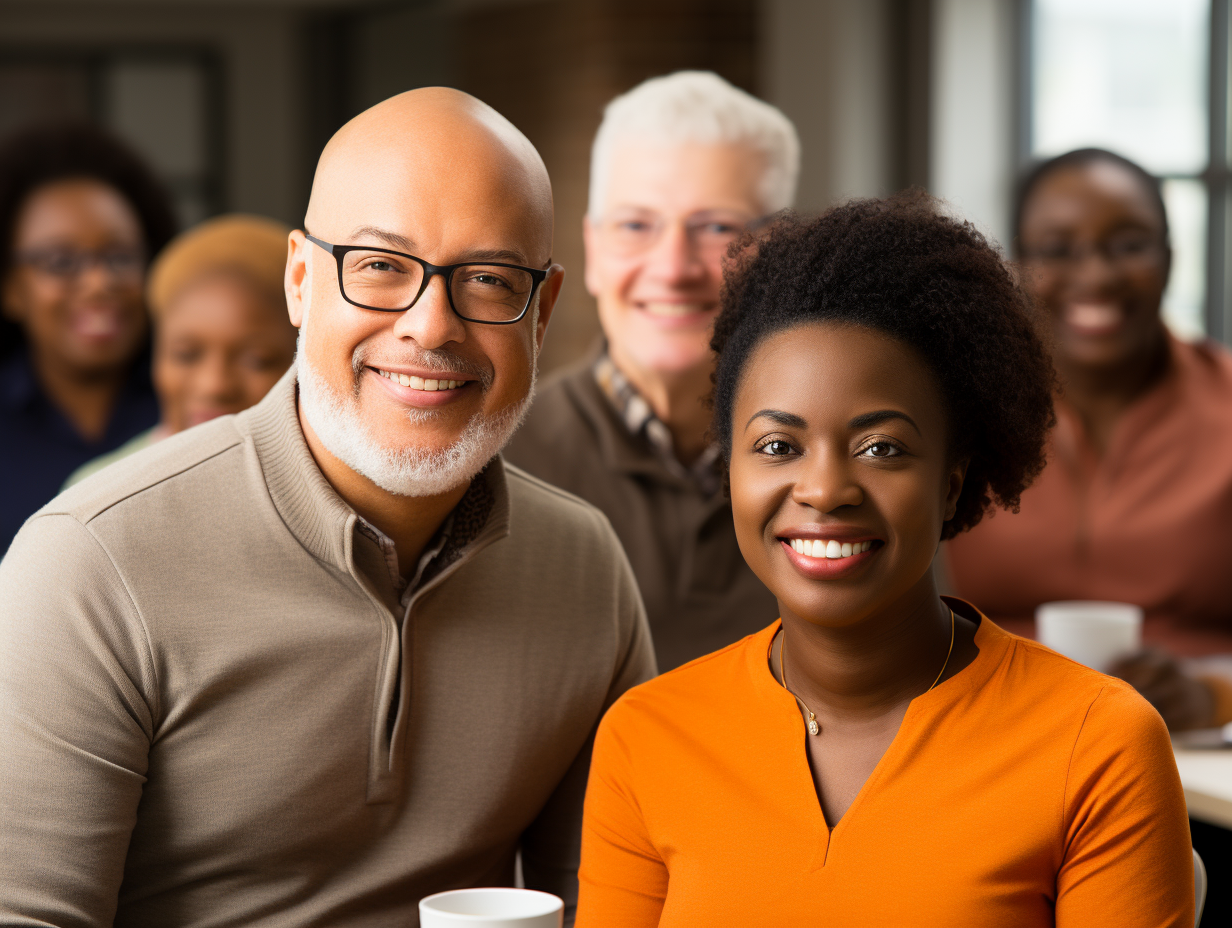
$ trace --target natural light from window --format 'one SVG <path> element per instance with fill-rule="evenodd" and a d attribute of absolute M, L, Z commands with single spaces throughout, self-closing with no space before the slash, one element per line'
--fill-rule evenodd
<path fill-rule="evenodd" d="M 1180 337 L 1193 338 L 1203 335 L 1206 280 L 1207 196 L 1201 175 L 1208 161 L 1208 104 L 1209 0 L 1036 0 L 1033 11 L 1031 154 L 1043 158 L 1081 147 L 1104 147 L 1132 159 L 1163 178 L 1174 252 L 1172 276 L 1164 301 L 1164 316 Z"/>

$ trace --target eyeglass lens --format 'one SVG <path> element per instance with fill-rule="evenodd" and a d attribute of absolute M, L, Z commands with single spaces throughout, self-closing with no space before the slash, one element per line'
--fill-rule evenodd
<path fill-rule="evenodd" d="M 1052 264 L 1076 264 L 1092 254 L 1097 254 L 1113 264 L 1127 264 L 1156 259 L 1162 251 L 1157 235 L 1136 230 L 1112 235 L 1098 242 L 1078 243 L 1066 240 L 1046 241 L 1038 246 L 1026 248 L 1026 257 L 1032 260 Z"/>
<path fill-rule="evenodd" d="M 518 318 L 526 308 L 532 295 L 534 280 L 530 273 L 522 269 L 492 265 L 475 264 L 456 267 L 449 280 L 450 294 L 455 311 L 464 318 L 485 322 L 507 322 Z M 342 284 L 344 297 L 369 308 L 387 310 L 404 310 L 414 302 L 423 284 L 425 271 L 419 263 L 408 258 L 381 252 L 357 250 L 347 252 L 342 259 Z"/>
<path fill-rule="evenodd" d="M 601 226 L 608 247 L 622 254 L 633 255 L 647 252 L 657 244 L 673 221 L 662 215 L 648 211 L 615 212 L 603 220 Z M 719 213 L 700 213 L 683 219 L 685 233 L 692 247 L 705 256 L 721 256 L 726 250 L 750 225 L 751 218 Z"/>
<path fill-rule="evenodd" d="M 22 257 L 23 261 L 40 272 L 62 279 L 74 279 L 91 266 L 99 266 L 115 278 L 139 278 L 143 265 L 143 257 L 139 252 L 120 249 L 95 252 L 84 252 L 67 249 L 48 249 L 28 253 Z"/>

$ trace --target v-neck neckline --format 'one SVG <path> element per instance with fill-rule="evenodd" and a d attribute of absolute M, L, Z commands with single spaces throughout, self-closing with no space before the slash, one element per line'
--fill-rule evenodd
<path fill-rule="evenodd" d="M 781 618 L 762 633 L 767 636 L 763 647 L 750 649 L 749 654 L 759 666 L 752 668 L 758 687 L 770 702 L 777 717 L 786 710 L 778 720 L 783 726 L 783 735 L 793 742 L 789 769 L 794 789 L 803 787 L 803 805 L 807 805 L 816 836 L 808 868 L 809 872 L 825 868 L 837 836 L 851 830 L 850 822 L 868 802 L 868 797 L 899 763 L 899 755 L 910 749 L 914 731 L 920 727 L 919 718 L 924 713 L 935 714 L 984 683 L 993 673 L 1011 639 L 1008 634 L 994 625 L 973 606 L 956 597 L 942 596 L 943 601 L 958 615 L 978 624 L 973 640 L 978 654 L 965 668 L 910 701 L 895 735 L 837 824 L 831 826 L 825 816 L 809 763 L 805 724 L 794 696 L 784 688 L 772 670 L 770 660 L 774 642 L 782 626 Z"/>

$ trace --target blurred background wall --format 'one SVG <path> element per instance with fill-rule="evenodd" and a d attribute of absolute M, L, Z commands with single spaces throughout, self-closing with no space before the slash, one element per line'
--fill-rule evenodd
<path fill-rule="evenodd" d="M 1178 248 L 1177 272 L 1167 302 L 1173 328 L 1187 335 L 1230 333 L 1227 286 L 1228 0 L 401 0 L 0 0 L 0 133 L 31 121 L 78 116 L 98 119 L 137 144 L 170 184 L 185 224 L 226 209 L 260 213 L 299 224 L 316 158 L 328 136 L 354 114 L 387 96 L 417 86 L 446 83 L 475 93 L 509 117 L 540 149 L 554 180 L 557 215 L 556 256 L 570 272 L 542 363 L 550 369 L 582 352 L 598 331 L 592 302 L 582 286 L 580 224 L 585 205 L 590 141 L 606 100 L 650 76 L 684 68 L 710 69 L 781 107 L 798 124 L 804 153 L 799 206 L 814 211 L 845 197 L 885 194 L 915 183 L 945 198 L 999 242 L 1007 241 L 1013 179 L 1030 159 L 1087 143 L 1112 146 L 1166 177 Z"/>

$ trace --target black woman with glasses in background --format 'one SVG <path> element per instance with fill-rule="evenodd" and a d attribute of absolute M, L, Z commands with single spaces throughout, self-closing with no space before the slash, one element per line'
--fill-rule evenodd
<path fill-rule="evenodd" d="M 1057 600 L 1109 600 L 1136 604 L 1145 611 L 1144 640 L 1149 649 L 1113 668 L 1153 703 L 1173 731 L 1232 722 L 1232 664 L 1232 636 L 1232 582 L 1226 564 L 1232 544 L 1232 355 L 1214 342 L 1185 343 L 1169 334 L 1160 313 L 1172 260 L 1167 217 L 1158 181 L 1134 163 L 1104 150 L 1086 148 L 1041 164 L 1023 181 L 1017 212 L 1015 243 L 1024 285 L 1042 308 L 1061 385 L 1047 468 L 1022 498 L 1020 512 L 1001 514 L 947 545 L 955 591 L 980 603 L 995 620 L 1027 635 L 1036 605 Z"/>
<path fill-rule="evenodd" d="M 84 463 L 119 446 L 158 422 L 158 409 L 150 381 L 147 314 L 142 294 L 148 261 L 173 235 L 177 228 L 168 198 L 146 166 L 125 145 L 98 129 L 83 125 L 33 128 L 11 137 L 0 147 L 0 278 L 3 282 L 0 333 L 0 554 L 5 550 L 25 519 L 53 497 L 70 474 Z"/>

